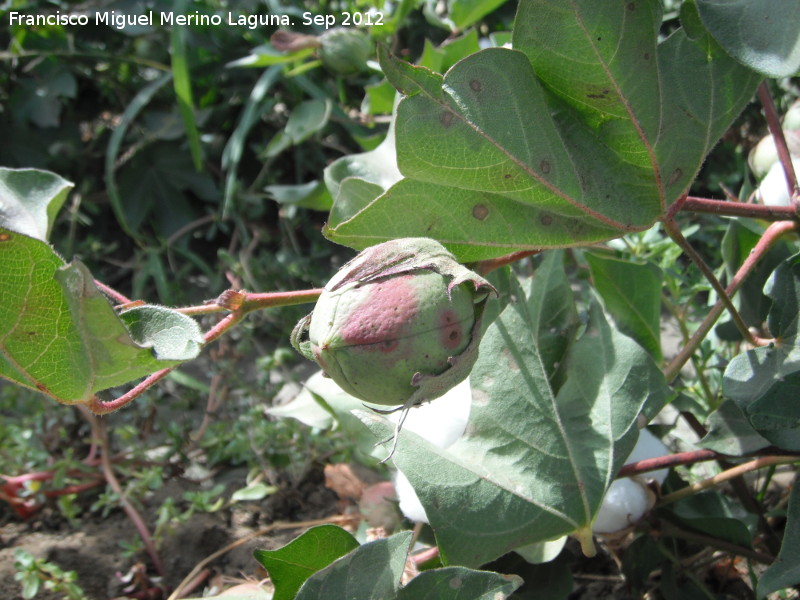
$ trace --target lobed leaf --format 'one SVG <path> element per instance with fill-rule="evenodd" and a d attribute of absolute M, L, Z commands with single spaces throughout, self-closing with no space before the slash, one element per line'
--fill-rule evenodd
<path fill-rule="evenodd" d="M 557 390 L 550 381 L 540 349 L 537 326 L 551 321 L 550 316 L 534 318 L 538 308 L 530 303 L 531 287 L 516 292 L 518 301 L 509 305 L 487 332 L 481 345 L 481 354 L 471 375 L 473 404 L 465 436 L 446 450 L 441 450 L 408 431 L 401 432 L 394 460 L 400 470 L 409 478 L 430 520 L 445 564 L 481 565 L 515 548 L 589 529 L 606 491 L 636 441 L 638 415 L 651 415 L 666 402 L 668 392 L 663 376 L 641 346 L 611 328 L 595 305 L 585 332 L 562 355 L 563 382 Z M 391 434 L 391 425 L 374 415 L 359 414 L 378 437 Z"/>
<path fill-rule="evenodd" d="M 731 361 L 725 371 L 723 379 L 723 394 L 737 403 L 756 432 L 774 444 L 784 449 L 796 451 L 800 449 L 800 409 L 795 401 L 800 390 L 800 338 L 798 334 L 798 295 L 800 291 L 800 253 L 789 258 L 779 265 L 765 285 L 764 292 L 773 302 L 767 321 L 770 331 L 776 338 L 775 342 L 740 354 Z"/>
<path fill-rule="evenodd" d="M 67 264 L 43 241 L 0 227 L 0 375 L 18 384 L 38 390 L 63 403 L 86 403 L 98 391 L 120 385 L 196 356 L 204 342 L 199 326 L 189 317 L 162 307 L 141 307 L 120 318 L 96 286 L 87 268 L 77 260 Z"/>
<path fill-rule="evenodd" d="M 769 77 L 788 77 L 796 74 L 800 68 L 800 31 L 796 25 L 800 20 L 800 1 L 790 0 L 777 3 L 769 0 L 695 0 L 702 21 L 722 47 L 733 56 L 747 66 Z"/>
<path fill-rule="evenodd" d="M 395 121 L 397 162 L 403 178 L 372 199 L 349 207 L 344 191 L 339 189 L 326 234 L 335 241 L 359 248 L 397 237 L 426 236 L 440 240 L 464 262 L 499 256 L 514 250 L 582 245 L 649 228 L 685 193 L 710 149 L 750 98 L 761 78 L 726 54 L 707 36 L 691 41 L 682 29 L 657 45 L 662 8 L 657 0 L 609 4 L 585 0 L 568 3 L 556 0 L 534 0 L 520 3 L 513 35 L 514 50 L 491 47 L 461 60 L 443 76 L 422 67 L 415 67 L 381 53 L 381 64 L 388 80 L 406 96 L 399 104 Z"/>

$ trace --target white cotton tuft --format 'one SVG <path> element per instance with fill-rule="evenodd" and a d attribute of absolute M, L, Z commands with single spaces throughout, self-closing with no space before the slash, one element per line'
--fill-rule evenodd
<path fill-rule="evenodd" d="M 619 531 L 633 525 L 642 518 L 648 509 L 648 492 L 644 485 L 637 480 L 629 478 L 614 480 L 607 491 L 602 505 L 593 524 L 592 529 L 595 533 L 611 533 Z"/>

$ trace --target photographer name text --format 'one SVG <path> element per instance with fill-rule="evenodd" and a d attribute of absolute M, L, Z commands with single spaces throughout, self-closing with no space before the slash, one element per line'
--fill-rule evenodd
<path fill-rule="evenodd" d="M 178 14 L 171 12 L 151 12 L 135 15 L 110 11 L 87 14 L 71 13 L 31 14 L 9 11 L 9 25 L 32 26 L 72 26 L 105 25 L 121 30 L 133 26 L 217 26 L 246 27 L 250 29 L 272 26 L 293 26 L 299 24 L 306 26 L 321 26 L 327 29 L 337 26 L 383 26 L 383 14 L 379 12 L 353 12 L 343 11 L 337 14 L 315 14 L 305 11 L 297 24 L 288 15 L 268 14 L 240 15 L 229 12 L 225 15 L 193 13 L 187 14 Z"/>

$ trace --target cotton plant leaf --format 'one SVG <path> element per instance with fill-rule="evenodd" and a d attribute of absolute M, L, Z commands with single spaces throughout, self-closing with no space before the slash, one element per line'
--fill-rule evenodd
<path fill-rule="evenodd" d="M 46 242 L 57 214 L 74 184 L 53 173 L 36 169 L 12 169 L 0 167 L 0 226 Z"/>
<path fill-rule="evenodd" d="M 634 339 L 651 354 L 657 363 L 661 360 L 660 326 L 661 300 L 663 274 L 660 268 L 650 263 L 638 263 L 594 253 L 587 253 L 585 256 L 590 268 L 595 289 L 602 299 L 604 306 L 620 330 Z"/>
<path fill-rule="evenodd" d="M 636 343 L 607 324 L 598 306 L 593 307 L 586 329 L 566 351 L 563 384 L 556 390 L 550 381 L 538 345 L 531 304 L 520 300 L 532 292 L 518 290 L 518 302 L 510 304 L 484 335 L 478 360 L 471 374 L 473 405 L 464 437 L 444 451 L 411 432 L 401 431 L 394 461 L 413 486 L 433 526 L 444 564 L 479 566 L 513 549 L 575 532 L 586 537 L 606 490 L 636 442 L 639 414 L 651 415 L 665 403 L 669 393 L 663 377 L 650 356 Z M 377 416 L 363 412 L 358 415 L 381 439 L 391 434 L 393 426 Z"/>
<path fill-rule="evenodd" d="M 334 197 L 337 217 L 324 232 L 333 240 L 359 249 L 391 238 L 423 235 L 440 240 L 464 262 L 491 258 L 515 250 L 582 245 L 649 228 L 685 193 L 708 152 L 749 100 L 761 77 L 732 59 L 707 36 L 692 40 L 681 29 L 659 45 L 660 1 L 650 0 L 612 4 L 581 0 L 569 4 L 555 0 L 533 0 L 520 3 L 513 33 L 513 49 L 489 48 L 466 57 L 442 75 L 423 67 L 415 67 L 379 51 L 384 75 L 405 97 L 399 104 L 395 121 L 397 164 L 403 178 L 368 202 L 355 204 L 351 210 L 336 207 L 348 201 L 339 189 Z"/>
<path fill-rule="evenodd" d="M 317 600 L 321 598 L 357 598 L 361 600 L 381 600 L 395 598 L 399 586 L 400 578 L 403 572 L 412 535 L 410 531 L 404 531 L 387 538 L 366 543 L 320 570 L 306 580 L 296 595 L 294 600 Z"/>
<path fill-rule="evenodd" d="M 321 525 L 308 530 L 281 548 L 274 550 L 255 550 L 254 557 L 268 572 L 275 587 L 274 600 L 292 600 L 308 578 L 359 546 L 355 538 L 342 528 L 331 525 Z"/>
<path fill-rule="evenodd" d="M 700 17 L 713 36 L 725 50 L 744 64 L 766 76 L 777 78 L 795 76 L 800 68 L 800 29 L 796 26 L 800 19 L 800 2 L 796 0 L 785 0 L 776 3 L 770 0 L 695 0 Z"/>
<path fill-rule="evenodd" d="M 0 227 L 0 376 L 43 393 L 65 404 L 88 403 L 96 392 L 127 383 L 161 369 L 196 357 L 204 340 L 197 323 L 189 317 L 162 307 L 139 307 L 120 317 L 98 289 L 88 269 L 78 261 L 66 264 L 46 242 Z"/>
<path fill-rule="evenodd" d="M 767 319 L 768 328 L 776 339 L 768 345 L 749 350 L 733 358 L 726 369 L 723 378 L 723 393 L 738 405 L 755 431 L 772 443 L 784 449 L 795 451 L 800 449 L 800 411 L 795 400 L 800 389 L 800 345 L 798 312 L 800 308 L 800 253 L 782 262 L 769 278 L 764 288 L 764 294 L 773 301 Z"/>

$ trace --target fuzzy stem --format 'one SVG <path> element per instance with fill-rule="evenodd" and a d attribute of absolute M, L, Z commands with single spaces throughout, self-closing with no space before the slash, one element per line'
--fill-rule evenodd
<path fill-rule="evenodd" d="M 734 323 L 739 330 L 745 340 L 753 346 L 759 345 L 748 328 L 746 324 L 736 308 L 727 292 L 713 272 L 698 253 L 694 249 L 673 221 L 669 220 L 663 222 L 664 227 L 672 238 L 684 251 L 700 270 L 706 279 L 717 293 L 720 300 L 729 313 Z"/>
<path fill-rule="evenodd" d="M 738 290 L 747 276 L 751 273 L 755 266 L 778 239 L 784 234 L 795 229 L 798 225 L 792 221 L 782 221 L 771 224 L 766 230 L 734 276 L 731 282 L 726 289 L 727 297 L 732 297 Z M 710 310 L 698 328 L 690 339 L 679 352 L 663 372 L 668 383 L 677 376 L 681 369 L 707 335 L 725 308 L 721 298 Z"/>
<path fill-rule="evenodd" d="M 800 461 L 800 457 L 796 456 L 766 456 L 737 466 L 722 472 L 712 477 L 688 486 L 670 494 L 664 495 L 656 505 L 663 506 L 700 492 L 714 487 L 752 471 L 773 465 L 790 464 Z"/>

